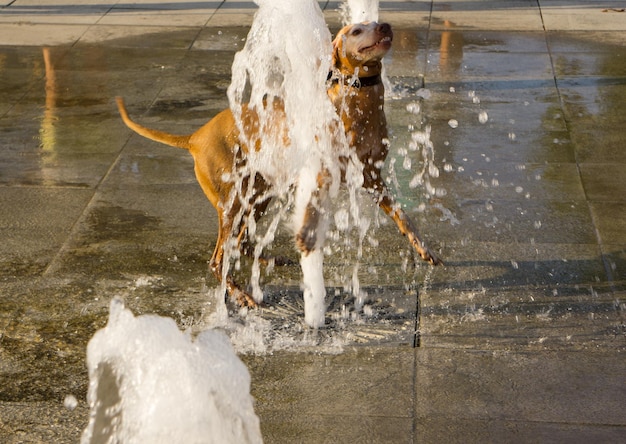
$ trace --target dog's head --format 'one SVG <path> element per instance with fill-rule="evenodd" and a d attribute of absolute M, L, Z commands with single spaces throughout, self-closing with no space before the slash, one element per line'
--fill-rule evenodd
<path fill-rule="evenodd" d="M 346 26 L 339 31 L 333 42 L 333 67 L 338 70 L 344 75 L 351 76 L 358 70 L 358 76 L 363 77 L 374 76 L 380 74 L 381 61 L 390 48 L 393 37 L 391 27 L 388 23 L 366 22 Z"/>

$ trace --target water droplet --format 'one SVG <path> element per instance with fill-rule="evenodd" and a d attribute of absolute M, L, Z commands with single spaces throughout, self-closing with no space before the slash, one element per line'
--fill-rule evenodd
<path fill-rule="evenodd" d="M 458 126 L 458 121 L 455 119 L 451 119 L 448 121 L 448 125 L 452 128 L 457 128 Z"/>
<path fill-rule="evenodd" d="M 451 86 L 449 89 L 449 90 L 451 93 L 455 93 L 456 92 L 455 87 Z"/>
<path fill-rule="evenodd" d="M 411 160 L 409 156 L 405 156 L 404 159 L 403 164 L 403 168 L 406 170 L 410 170 L 411 168 Z"/>
<path fill-rule="evenodd" d="M 336 225 L 338 230 L 346 231 L 349 227 L 349 212 L 345 209 L 339 209 L 334 213 L 335 225 Z"/>
<path fill-rule="evenodd" d="M 513 141 L 517 138 L 516 137 L 515 133 L 511 132 L 508 135 L 509 139 Z"/>
<path fill-rule="evenodd" d="M 67 395 L 64 399 L 64 406 L 69 410 L 73 410 L 77 407 L 78 403 L 78 401 L 75 396 L 71 395 Z"/>
<path fill-rule="evenodd" d="M 417 187 L 423 183 L 423 180 L 420 174 L 418 174 L 414 176 L 410 182 L 409 185 L 410 188 L 413 189 Z"/>
<path fill-rule="evenodd" d="M 429 138 L 429 137 L 425 132 L 421 131 L 416 131 L 411 134 L 411 136 L 412 140 L 419 144 L 424 145 Z"/>
<path fill-rule="evenodd" d="M 519 186 L 517 186 L 516 188 L 515 186 L 515 191 L 518 193 L 522 193 L 523 191 L 523 187 Z"/>
<path fill-rule="evenodd" d="M 541 221 L 535 221 L 534 223 L 534 227 L 537 229 L 541 228 L 542 224 Z"/>
<path fill-rule="evenodd" d="M 481 111 L 478 116 L 480 124 L 485 124 L 488 120 L 488 115 L 486 111 Z"/>
<path fill-rule="evenodd" d="M 409 104 L 408 104 L 406 108 L 407 111 L 413 114 L 419 114 L 420 110 L 420 104 L 416 102 L 414 102 Z"/>

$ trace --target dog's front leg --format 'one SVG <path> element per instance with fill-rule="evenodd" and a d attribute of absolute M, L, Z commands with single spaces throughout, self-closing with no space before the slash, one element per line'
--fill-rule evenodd
<path fill-rule="evenodd" d="M 302 171 L 296 192 L 296 210 L 294 216 L 296 221 L 301 224 L 296 236 L 296 243 L 301 252 L 300 262 L 303 275 L 302 279 L 305 319 L 306 324 L 314 328 L 322 327 L 325 323 L 326 301 L 326 292 L 323 274 L 323 261 L 324 257 L 323 248 L 328 221 L 327 204 L 331 180 L 330 175 L 325 169 L 318 173 L 318 169 L 311 169 Z"/>
<path fill-rule="evenodd" d="M 310 197 L 304 211 L 301 224 L 296 236 L 296 245 L 305 256 L 317 247 L 321 248 L 324 245 L 317 245 L 324 242 L 319 237 L 319 231 L 321 224 L 326 216 L 326 202 L 331 179 L 330 174 L 327 170 L 324 170 L 317 175 L 317 187 L 310 193 Z"/>
<path fill-rule="evenodd" d="M 377 204 L 387 215 L 393 219 L 402 234 L 406 236 L 413 247 L 422 259 L 434 265 L 443 265 L 443 261 L 433 252 L 429 249 L 421 238 L 416 228 L 408 216 L 395 201 L 389 193 L 385 184 L 378 173 L 375 180 L 372 176 L 366 178 L 365 182 L 372 185 L 367 190 L 373 194 L 374 199 Z"/>
<path fill-rule="evenodd" d="M 299 231 L 296 235 L 296 244 L 300 251 L 306 255 L 315 249 L 318 239 L 317 229 L 319 224 L 320 217 L 319 200 L 316 196 L 312 196 L 305 210 L 303 221 Z"/>

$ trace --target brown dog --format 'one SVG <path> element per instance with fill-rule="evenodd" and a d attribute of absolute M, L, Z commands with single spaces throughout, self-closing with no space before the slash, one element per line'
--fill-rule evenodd
<path fill-rule="evenodd" d="M 381 60 L 390 48 L 393 36 L 390 25 L 370 22 L 346 26 L 337 35 L 333 43 L 333 67 L 329 77 L 328 94 L 341 118 L 349 144 L 363 165 L 363 187 L 370 192 L 381 209 L 394 220 L 402 234 L 406 235 L 420 257 L 434 265 L 442 263 L 439 258 L 426 247 L 408 217 L 390 195 L 381 174 L 381 169 L 388 153 L 387 131 L 384 110 L 384 89 L 381 79 Z M 246 152 L 251 149 L 240 142 L 240 135 L 233 114 L 229 109 L 223 111 L 191 135 L 179 136 L 144 127 L 130 120 L 122 99 L 118 97 L 117 102 L 122 119 L 128 127 L 144 137 L 173 146 L 188 149 L 194 159 L 196 177 L 204 192 L 218 213 L 219 225 L 218 239 L 210 262 L 211 271 L 222 282 L 225 243 L 230 236 L 235 236 L 241 249 L 247 243 L 245 219 L 237 216 L 243 214 L 259 218 L 266 209 L 270 199 L 263 197 L 270 184 L 258 174 L 253 177 L 241 177 L 242 188 L 250 190 L 246 199 L 232 197 L 234 182 L 227 177 L 240 170 L 237 166 L 245 163 Z M 303 224 L 296 236 L 297 246 L 306 254 L 315 247 L 315 229 L 317 225 L 317 210 L 310 203 L 305 213 Z M 258 140 L 258 133 L 272 131 L 282 133 L 278 138 L 286 136 L 285 127 L 278 122 L 271 128 L 260 128 L 257 112 L 244 106 L 241 115 L 247 140 Z M 236 284 L 230 275 L 226 274 L 226 287 L 229 294 L 242 306 L 257 306 L 253 298 Z M 283 113 L 281 103 L 271 104 L 279 117 Z M 329 185 L 324 181 L 325 175 L 321 172 L 318 181 L 322 189 Z"/>

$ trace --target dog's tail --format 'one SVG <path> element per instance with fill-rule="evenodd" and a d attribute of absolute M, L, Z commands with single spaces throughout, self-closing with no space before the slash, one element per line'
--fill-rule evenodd
<path fill-rule="evenodd" d="M 120 97 L 116 97 L 117 106 L 122 119 L 128 127 L 137 133 L 149 139 L 172 146 L 190 150 L 190 145 L 189 141 L 191 136 L 187 135 L 183 136 L 179 135 L 175 135 L 153 129 L 147 128 L 131 120 L 125 107 L 123 99 Z"/>

